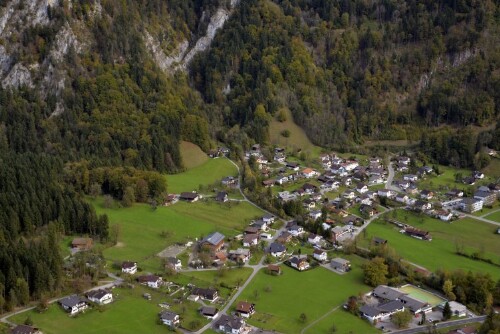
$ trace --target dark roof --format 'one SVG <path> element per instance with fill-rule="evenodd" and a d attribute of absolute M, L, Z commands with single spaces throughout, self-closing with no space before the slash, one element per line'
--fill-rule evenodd
<path fill-rule="evenodd" d="M 394 300 L 398 298 L 404 294 L 397 290 L 384 285 L 380 285 L 375 288 L 373 292 L 376 296 L 390 300 Z"/>
<path fill-rule="evenodd" d="M 219 191 L 216 197 L 217 202 L 218 201 L 222 201 L 229 195 L 225 192 L 221 191 L 220 193 Z"/>
<path fill-rule="evenodd" d="M 387 240 L 382 238 L 377 237 L 373 237 L 373 239 L 372 239 L 375 244 L 386 244 L 387 242 Z"/>
<path fill-rule="evenodd" d="M 272 243 L 269 248 L 271 253 L 283 252 L 286 251 L 286 247 L 283 245 L 279 243 Z"/>
<path fill-rule="evenodd" d="M 60 304 L 65 307 L 71 308 L 83 302 L 86 302 L 86 300 L 82 298 L 77 295 L 73 295 L 69 296 L 60 300 L 59 301 Z"/>
<path fill-rule="evenodd" d="M 370 317 L 373 317 L 378 315 L 382 312 L 380 310 L 372 306 L 368 305 L 364 305 L 360 307 L 360 312 Z"/>
<path fill-rule="evenodd" d="M 428 304 L 419 300 L 413 298 L 407 295 L 404 295 L 399 298 L 399 300 L 400 300 L 404 303 L 405 307 L 410 309 L 411 311 L 415 312 L 419 310 L 428 305 Z"/>
<path fill-rule="evenodd" d="M 496 194 L 490 192 L 484 191 L 477 191 L 474 193 L 474 197 L 485 198 L 489 197 L 490 196 L 495 196 Z"/>
<path fill-rule="evenodd" d="M 238 329 L 242 328 L 244 324 L 243 320 L 235 316 L 233 316 L 221 315 L 219 319 L 216 323 L 216 327 L 224 326 L 228 331 L 232 329 Z"/>
<path fill-rule="evenodd" d="M 159 276 L 153 275 L 145 275 L 137 277 L 137 279 L 140 283 L 153 282 L 157 282 L 160 278 Z"/>
<path fill-rule="evenodd" d="M 87 292 L 86 296 L 90 299 L 91 298 L 101 299 L 102 298 L 106 295 L 109 294 L 109 291 L 102 289 L 97 289 L 99 290 L 94 290 Z"/>
<path fill-rule="evenodd" d="M 193 295 L 197 295 L 206 299 L 212 300 L 216 298 L 218 294 L 217 290 L 209 288 L 205 289 L 206 288 L 194 288 L 192 292 Z"/>
<path fill-rule="evenodd" d="M 122 263 L 122 268 L 125 269 L 131 268 L 137 265 L 135 264 L 137 263 L 133 262 L 126 261 Z"/>
<path fill-rule="evenodd" d="M 25 325 L 19 325 L 11 329 L 10 333 L 13 334 L 33 334 L 40 330 L 39 329 L 31 326 Z"/>
<path fill-rule="evenodd" d="M 384 312 L 392 312 L 396 310 L 400 309 L 404 307 L 404 303 L 402 301 L 398 300 L 393 300 L 386 303 L 378 305 L 378 307 L 377 308 Z"/>
<path fill-rule="evenodd" d="M 252 312 L 255 305 L 255 304 L 250 303 L 245 301 L 241 301 L 237 304 L 236 311 L 239 312 L 248 313 Z"/>
<path fill-rule="evenodd" d="M 201 309 L 201 313 L 204 315 L 213 316 L 218 313 L 218 309 L 214 307 L 204 306 Z"/>
<path fill-rule="evenodd" d="M 180 194 L 180 198 L 182 199 L 189 200 L 193 200 L 198 197 L 198 193 L 194 192 L 183 192 Z"/>
<path fill-rule="evenodd" d="M 291 264 L 292 263 L 299 265 L 300 263 L 307 262 L 306 258 L 300 258 L 295 256 L 293 257 L 289 260 Z"/>
<path fill-rule="evenodd" d="M 160 317 L 163 320 L 167 320 L 174 321 L 178 316 L 179 315 L 171 311 L 165 310 L 159 313 Z"/>

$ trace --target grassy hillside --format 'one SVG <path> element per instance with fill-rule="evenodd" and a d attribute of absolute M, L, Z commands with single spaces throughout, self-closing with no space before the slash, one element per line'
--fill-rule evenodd
<path fill-rule="evenodd" d="M 190 169 L 201 165 L 208 160 L 208 156 L 203 152 L 199 146 L 190 142 L 185 141 L 181 141 L 179 147 L 182 160 L 183 164 L 185 168 Z"/>

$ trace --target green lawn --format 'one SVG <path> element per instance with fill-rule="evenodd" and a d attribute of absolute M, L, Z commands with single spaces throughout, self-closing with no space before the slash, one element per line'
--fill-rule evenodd
<path fill-rule="evenodd" d="M 363 320 L 340 308 L 335 311 L 305 331 L 306 334 L 328 334 L 333 332 L 331 330 L 334 325 L 336 329 L 335 334 L 356 334 L 360 333 L 365 334 L 371 334 L 380 333 L 380 331 L 375 328 L 367 321 Z"/>
<path fill-rule="evenodd" d="M 102 199 L 91 201 L 99 215 L 105 213 L 109 216 L 111 226 L 119 225 L 119 244 L 105 250 L 104 254 L 107 259 L 114 260 L 134 260 L 140 262 L 156 254 L 163 249 L 176 242 L 182 242 L 196 238 L 214 231 L 219 231 L 227 236 L 239 235 L 251 219 L 261 216 L 264 212 L 245 202 L 233 202 L 230 207 L 216 203 L 212 201 L 192 203 L 180 202 L 168 207 L 159 207 L 155 210 L 151 209 L 149 205 L 137 204 L 130 208 L 106 209 L 102 206 Z"/>
<path fill-rule="evenodd" d="M 496 212 L 493 213 L 486 216 L 485 218 L 496 222 L 500 223 L 500 211 L 496 211 Z M 498 210 L 498 208 L 496 209 Z"/>
<path fill-rule="evenodd" d="M 190 142 L 185 141 L 181 141 L 179 147 L 183 164 L 185 168 L 190 169 L 201 165 L 209 159 L 207 155 L 202 151 L 200 147 Z"/>
<path fill-rule="evenodd" d="M 209 185 L 221 180 L 223 178 L 227 176 L 237 176 L 237 169 L 227 158 L 218 158 L 216 159 L 210 159 L 201 165 L 178 174 L 167 175 L 167 188 L 170 193 L 179 193 L 185 191 L 189 191 L 198 190 L 200 185 Z"/>
<path fill-rule="evenodd" d="M 299 272 L 282 264 L 283 275 L 273 276 L 266 274 L 263 270 L 258 273 L 236 301 L 247 300 L 256 303 L 256 313 L 248 322 L 255 326 L 284 333 L 297 333 L 308 324 L 319 318 L 335 307 L 343 304 L 349 296 L 367 292 L 370 288 L 363 284 L 362 271 L 360 267 L 361 259 L 355 258 L 353 262 L 353 270 L 345 275 L 339 275 L 321 267 L 305 272 Z M 363 320 L 352 317 L 351 329 L 357 327 Z M 302 323 L 299 319 L 300 313 L 305 313 L 307 317 L 306 323 Z M 311 329 L 310 333 L 317 333 Z"/>
<path fill-rule="evenodd" d="M 444 166 L 439 166 L 441 174 L 437 176 L 428 176 L 424 179 L 419 181 L 418 184 L 419 189 L 428 189 L 437 191 L 443 189 L 451 189 L 456 188 L 460 189 L 475 188 L 475 186 L 469 186 L 462 183 L 455 182 L 455 173 L 461 173 L 463 177 L 470 176 L 471 172 L 470 170 L 462 169 L 458 169 L 450 167 Z"/>
<path fill-rule="evenodd" d="M 457 246 L 469 253 L 476 252 L 481 252 L 496 263 L 500 263 L 500 244 L 498 235 L 494 235 L 495 227 L 489 224 L 469 218 L 456 221 L 451 224 L 402 210 L 398 210 L 396 219 L 409 224 L 417 228 L 431 232 L 433 238 L 431 242 L 415 239 L 399 233 L 399 228 L 392 224 L 379 220 L 372 223 L 367 229 L 366 236 L 361 236 L 359 241 L 360 245 L 367 247 L 372 237 L 380 237 L 388 240 L 388 245 L 394 248 L 400 256 L 409 261 L 423 266 L 432 271 L 439 269 L 453 270 L 458 269 L 489 273 L 496 279 L 500 278 L 500 272 L 499 267 L 471 259 L 455 254 Z"/>
<path fill-rule="evenodd" d="M 70 317 L 56 304 L 52 304 L 47 311 L 41 314 L 34 311 L 29 311 L 8 319 L 17 323 L 23 323 L 27 316 L 30 316 L 35 326 L 39 327 L 45 334 L 62 334 L 71 333 L 86 334 L 105 333 L 109 334 L 146 333 L 156 334 L 170 332 L 165 326 L 157 324 L 158 314 L 162 309 L 157 304 L 165 299 L 162 294 L 148 290 L 137 285 L 134 289 L 113 289 L 116 300 L 111 304 L 105 306 L 103 312 L 93 309 L 86 312 L 75 317 Z M 148 301 L 140 296 L 146 291 L 152 294 L 152 300 Z M 204 319 L 200 317 L 200 322 Z"/>

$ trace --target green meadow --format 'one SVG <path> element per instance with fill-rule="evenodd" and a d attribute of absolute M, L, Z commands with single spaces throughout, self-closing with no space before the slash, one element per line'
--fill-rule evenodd
<path fill-rule="evenodd" d="M 266 274 L 264 270 L 260 271 L 242 293 L 236 302 L 242 300 L 246 300 L 256 304 L 256 313 L 248 322 L 255 326 L 284 333 L 298 333 L 309 324 L 327 313 L 334 308 L 343 304 L 349 296 L 367 292 L 371 289 L 363 283 L 361 267 L 362 259 L 355 257 L 350 258 L 353 265 L 353 270 L 345 275 L 339 275 L 327 269 L 320 267 L 304 272 L 299 272 L 282 264 L 283 275 L 273 276 Z M 344 323 L 339 322 L 338 326 L 342 331 L 352 330 L 359 334 L 368 328 L 362 319 L 349 315 L 349 321 Z M 303 322 L 299 319 L 300 313 L 306 313 L 307 320 Z M 324 332 L 310 329 L 308 333 L 320 333 Z"/>
<path fill-rule="evenodd" d="M 149 333 L 153 334 L 168 333 L 169 331 L 166 326 L 158 324 L 158 314 L 162 309 L 157 305 L 167 298 L 162 294 L 137 285 L 134 289 L 113 289 L 115 301 L 99 310 L 95 309 L 89 309 L 85 313 L 72 317 L 67 315 L 57 303 L 52 304 L 46 312 L 42 313 L 32 310 L 9 318 L 9 320 L 20 324 L 29 316 L 33 322 L 33 324 L 42 330 L 44 334 L 64 334 L 68 333 L 89 334 L 99 333 L 118 334 Z M 194 317 L 204 325 L 207 321 L 196 313 L 194 309 L 200 305 L 186 305 L 186 316 L 180 316 L 188 321 Z M 153 298 L 149 301 L 141 297 L 146 290 Z M 173 306 L 173 310 L 177 311 L 178 306 Z"/>
<path fill-rule="evenodd" d="M 129 208 L 116 208 L 108 209 L 103 207 L 102 198 L 92 201 L 99 215 L 105 213 L 109 216 L 111 226 L 117 225 L 119 233 L 117 245 L 104 250 L 104 254 L 107 259 L 116 261 L 127 260 L 134 260 L 140 262 L 153 256 L 165 248 L 177 242 L 182 242 L 203 236 L 214 231 L 218 231 L 228 236 L 234 236 L 241 233 L 250 220 L 263 215 L 262 211 L 246 202 L 232 202 L 228 205 L 217 203 L 211 200 L 192 203 L 179 202 L 169 207 L 159 207 L 154 210 L 148 205 L 142 204 L 137 204 Z"/>
<path fill-rule="evenodd" d="M 398 227 L 381 219 L 375 221 L 368 226 L 366 234 L 361 235 L 358 244 L 367 247 L 373 237 L 380 237 L 388 240 L 388 245 L 396 250 L 397 254 L 409 261 L 420 265 L 432 271 L 439 269 L 446 269 L 450 270 L 461 269 L 468 271 L 490 273 L 494 279 L 500 278 L 499 264 L 500 260 L 500 244 L 498 236 L 494 234 L 496 229 L 493 225 L 470 218 L 463 219 L 448 223 L 411 212 L 397 209 L 395 218 L 389 213 L 391 219 L 395 219 L 431 233 L 432 241 L 423 241 L 401 234 Z M 470 254 L 474 252 L 480 253 L 485 257 L 490 259 L 498 265 L 493 265 L 480 261 L 473 260 L 456 254 L 457 248 Z"/>
<path fill-rule="evenodd" d="M 499 211 L 497 211 L 486 216 L 485 218 L 496 222 L 500 223 L 500 209 Z M 498 210 L 498 208 L 496 209 Z"/>
<path fill-rule="evenodd" d="M 169 193 L 176 193 L 192 191 L 197 191 L 200 185 L 209 185 L 221 180 L 223 178 L 227 176 L 237 176 L 238 172 L 236 167 L 233 165 L 231 161 L 226 158 L 218 158 L 216 159 L 209 159 L 203 163 L 182 173 L 169 175 L 166 175 L 167 183 L 167 188 Z"/>

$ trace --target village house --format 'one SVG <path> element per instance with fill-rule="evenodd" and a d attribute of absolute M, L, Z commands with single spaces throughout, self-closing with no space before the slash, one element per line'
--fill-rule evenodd
<path fill-rule="evenodd" d="M 137 281 L 141 284 L 147 286 L 151 288 L 155 288 L 155 289 L 159 288 L 162 284 L 163 282 L 162 277 L 161 277 L 154 275 L 144 275 L 137 277 Z"/>
<path fill-rule="evenodd" d="M 370 185 L 374 185 L 383 184 L 384 182 L 384 178 L 382 176 L 378 175 L 372 175 L 371 177 L 370 175 L 369 181 L 368 181 Z"/>
<path fill-rule="evenodd" d="M 280 176 L 275 179 L 276 184 L 281 185 L 285 184 L 285 183 L 289 182 L 289 180 L 288 176 Z"/>
<path fill-rule="evenodd" d="M 286 231 L 285 231 L 280 234 L 280 236 L 275 240 L 278 242 L 284 244 L 289 243 L 292 239 L 292 234 Z"/>
<path fill-rule="evenodd" d="M 290 258 L 289 260 L 291 267 L 292 267 L 300 271 L 303 271 L 309 269 L 310 266 L 307 260 L 307 258 L 294 256 L 295 257 Z"/>
<path fill-rule="evenodd" d="M 450 222 L 453 216 L 453 215 L 451 212 L 444 210 L 437 210 L 435 213 L 436 217 L 443 221 Z"/>
<path fill-rule="evenodd" d="M 481 190 L 474 192 L 474 199 L 477 199 L 482 201 L 483 202 L 483 206 L 492 206 L 496 200 L 497 199 L 497 195 L 495 193 L 487 191 L 479 191 Z"/>
<path fill-rule="evenodd" d="M 242 319 L 236 316 L 229 316 L 222 314 L 215 324 L 215 328 L 219 331 L 223 333 L 230 334 L 239 334 L 243 333 L 245 326 L 245 321 Z"/>
<path fill-rule="evenodd" d="M 199 200 L 200 199 L 200 195 L 198 193 L 194 192 L 182 192 L 180 195 L 180 199 L 187 202 L 195 202 Z"/>
<path fill-rule="evenodd" d="M 304 208 L 309 210 L 314 209 L 316 205 L 315 201 L 309 198 L 309 199 L 304 200 L 302 203 L 302 204 Z"/>
<path fill-rule="evenodd" d="M 318 261 L 322 262 L 327 261 L 328 257 L 326 252 L 322 250 L 318 249 L 315 249 L 313 252 L 313 258 L 317 260 Z"/>
<path fill-rule="evenodd" d="M 259 239 L 259 235 L 257 234 L 248 234 L 244 236 L 243 241 L 243 246 L 246 247 L 252 247 L 258 245 Z"/>
<path fill-rule="evenodd" d="M 182 269 L 182 264 L 181 260 L 176 258 L 177 257 L 167 257 L 165 260 L 165 267 L 173 270 L 178 271 Z"/>
<path fill-rule="evenodd" d="M 371 217 L 378 213 L 378 212 L 375 208 L 370 205 L 361 204 L 360 208 L 360 212 L 370 217 Z"/>
<path fill-rule="evenodd" d="M 221 250 L 223 248 L 225 236 L 222 234 L 218 232 L 213 232 L 205 237 L 200 243 L 200 247 L 209 249 L 213 252 L 217 252 Z"/>
<path fill-rule="evenodd" d="M 362 316 L 372 323 L 378 322 L 379 321 L 383 321 L 390 318 L 393 314 L 404 311 L 404 304 L 398 300 L 393 300 L 395 301 L 390 301 L 386 303 L 380 304 L 376 306 L 368 305 L 363 305 L 359 310 Z"/>
<path fill-rule="evenodd" d="M 330 264 L 333 269 L 342 272 L 347 272 L 351 270 L 351 266 L 350 261 L 340 258 L 335 258 L 331 260 Z"/>
<path fill-rule="evenodd" d="M 469 213 L 473 213 L 482 210 L 483 206 L 483 201 L 475 198 L 463 198 L 461 202 L 460 203 L 460 209 L 465 212 Z"/>
<path fill-rule="evenodd" d="M 83 312 L 89 307 L 87 300 L 78 296 L 79 295 L 72 295 L 59 300 L 58 302 L 63 308 L 63 309 L 71 315 L 74 315 L 78 313 Z"/>
<path fill-rule="evenodd" d="M 396 192 L 392 190 L 388 189 L 379 189 L 378 192 L 377 191 L 379 197 L 395 198 L 394 197 L 396 196 Z"/>
<path fill-rule="evenodd" d="M 164 206 L 169 206 L 174 204 L 178 202 L 179 198 L 179 196 L 175 194 L 168 194 L 165 199 Z"/>
<path fill-rule="evenodd" d="M 136 273 L 137 271 L 137 264 L 136 262 L 124 261 L 122 264 L 121 269 L 123 273 L 131 274 L 132 275 Z"/>
<path fill-rule="evenodd" d="M 276 181 L 273 179 L 267 179 L 269 180 L 264 180 L 262 181 L 262 185 L 267 188 L 274 187 L 274 185 Z"/>
<path fill-rule="evenodd" d="M 294 224 L 287 228 L 287 230 L 292 236 L 297 237 L 301 235 L 305 232 L 302 226 L 301 226 Z"/>
<path fill-rule="evenodd" d="M 178 326 L 180 322 L 180 318 L 178 314 L 168 310 L 165 310 L 159 313 L 160 321 L 165 325 L 170 327 L 174 327 Z"/>
<path fill-rule="evenodd" d="M 251 254 L 250 250 L 248 249 L 238 248 L 240 249 L 234 250 L 230 250 L 228 254 L 229 254 L 229 259 L 232 261 L 239 263 L 245 263 L 249 261 Z"/>
<path fill-rule="evenodd" d="M 395 201 L 399 202 L 400 203 L 407 204 L 409 199 L 409 198 L 406 194 L 402 193 L 396 196 Z"/>
<path fill-rule="evenodd" d="M 397 162 L 400 164 L 407 165 L 411 162 L 411 159 L 409 157 L 403 156 L 401 156 L 397 158 Z"/>
<path fill-rule="evenodd" d="M 190 295 L 193 295 L 198 296 L 203 300 L 213 303 L 219 298 L 218 292 L 216 289 L 206 288 L 194 288 Z"/>
<path fill-rule="evenodd" d="M 352 190 L 347 190 L 341 195 L 345 198 L 351 200 L 355 199 L 356 195 L 354 191 Z"/>
<path fill-rule="evenodd" d="M 93 240 L 90 238 L 74 238 L 71 243 L 71 247 L 73 250 L 74 251 L 86 251 L 91 249 L 93 245 Z"/>
<path fill-rule="evenodd" d="M 248 318 L 255 313 L 255 304 L 244 301 L 241 301 L 237 304 L 236 309 L 236 313 L 241 317 Z"/>
<path fill-rule="evenodd" d="M 270 263 L 267 267 L 268 272 L 275 275 L 281 275 L 281 267 L 277 265 L 271 264 Z"/>
<path fill-rule="evenodd" d="M 485 176 L 482 172 L 478 171 L 474 171 L 472 174 L 472 177 L 476 179 L 483 179 Z"/>
<path fill-rule="evenodd" d="M 103 289 L 99 289 L 97 290 L 92 290 L 86 293 L 86 296 L 88 300 L 97 304 L 102 305 L 111 303 L 113 300 L 113 296 L 111 292 L 107 290 Z"/>
<path fill-rule="evenodd" d="M 403 180 L 407 181 L 414 182 L 418 181 L 418 176 L 414 174 L 406 174 L 403 176 Z"/>
<path fill-rule="evenodd" d="M 411 183 L 409 181 L 401 180 L 399 181 L 395 181 L 395 185 L 396 185 L 402 189 L 402 190 L 406 190 L 409 186 L 410 188 Z"/>
<path fill-rule="evenodd" d="M 309 179 L 309 178 L 313 178 L 319 175 L 319 173 L 311 168 L 306 168 L 301 172 L 302 176 Z"/>
<path fill-rule="evenodd" d="M 321 236 L 314 234 L 310 233 L 308 237 L 308 243 L 315 245 L 319 244 L 321 242 L 322 238 Z"/>
<path fill-rule="evenodd" d="M 282 244 L 278 243 L 272 243 L 269 248 L 269 253 L 274 257 L 279 257 L 283 256 L 286 251 L 286 247 Z"/>
<path fill-rule="evenodd" d="M 11 334 L 44 334 L 38 328 L 26 325 L 17 325 L 8 332 Z"/>
<path fill-rule="evenodd" d="M 321 218 L 322 214 L 322 211 L 318 210 L 314 210 L 309 213 L 309 218 L 313 220 L 317 220 L 317 219 Z"/>
<path fill-rule="evenodd" d="M 270 220 L 266 221 L 262 219 L 258 219 L 260 220 L 253 221 L 251 224 L 252 227 L 256 227 L 259 231 L 265 232 L 268 231 L 269 227 L 269 221 Z"/>
<path fill-rule="evenodd" d="M 221 182 L 223 186 L 232 187 L 238 184 L 238 179 L 232 176 L 228 176 L 228 177 L 223 178 Z"/>
<path fill-rule="evenodd" d="M 420 193 L 420 198 L 422 199 L 429 200 L 433 198 L 434 196 L 434 192 L 433 192 L 429 190 L 422 190 Z"/>
<path fill-rule="evenodd" d="M 214 307 L 207 306 L 203 306 L 200 310 L 200 314 L 208 319 L 213 319 L 217 317 L 218 313 L 218 309 Z"/>
<path fill-rule="evenodd" d="M 426 211 L 431 209 L 432 208 L 432 204 L 428 202 L 420 201 L 422 200 L 417 200 L 414 204 L 414 209 L 420 211 Z"/>
<path fill-rule="evenodd" d="M 396 170 L 399 172 L 408 172 L 409 170 L 408 166 L 404 164 L 401 164 L 397 163 L 396 166 Z"/>
<path fill-rule="evenodd" d="M 288 191 L 278 192 L 278 197 L 282 202 L 286 202 L 297 199 L 297 195 L 295 194 L 293 194 Z"/>
<path fill-rule="evenodd" d="M 446 197 L 447 196 L 451 198 L 462 197 L 464 196 L 464 192 L 462 190 L 456 189 L 452 189 L 446 193 Z"/>
<path fill-rule="evenodd" d="M 286 165 L 286 167 L 294 171 L 299 171 L 299 169 L 300 167 L 298 163 L 292 162 L 287 162 Z"/>
<path fill-rule="evenodd" d="M 268 224 L 270 224 L 274 223 L 274 222 L 276 218 L 274 215 L 270 214 L 268 214 L 264 215 L 261 219 L 263 221 Z"/>
<path fill-rule="evenodd" d="M 216 201 L 219 202 L 224 203 L 228 201 L 229 199 L 227 192 L 221 191 L 219 192 L 218 192 L 215 198 Z"/>
<path fill-rule="evenodd" d="M 366 184 L 362 183 L 358 183 L 356 187 L 356 191 L 360 193 L 361 194 L 365 193 L 369 190 Z"/>

